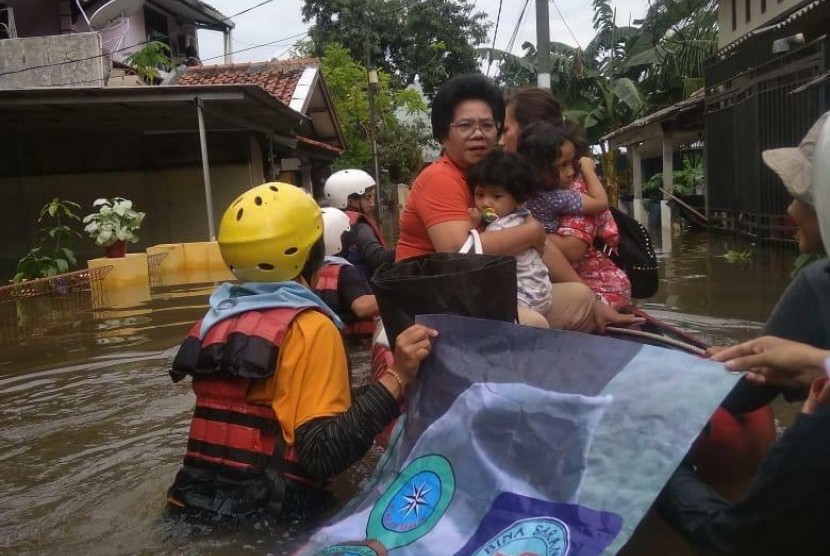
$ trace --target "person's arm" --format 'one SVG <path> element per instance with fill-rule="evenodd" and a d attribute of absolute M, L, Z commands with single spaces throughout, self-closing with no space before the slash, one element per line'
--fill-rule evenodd
<path fill-rule="evenodd" d="M 551 241 L 547 241 L 542 255 L 542 259 L 548 269 L 550 280 L 555 283 L 568 282 L 580 282 L 582 281 L 570 262 L 559 248 Z"/>
<path fill-rule="evenodd" d="M 522 224 L 506 229 L 480 233 L 484 253 L 494 255 L 515 255 L 529 249 L 544 250 L 544 228 L 535 219 L 529 218 Z M 427 229 L 428 234 L 436 252 L 458 252 L 465 242 L 473 225 L 469 217 L 462 221 L 451 221 L 433 225 Z"/>
<path fill-rule="evenodd" d="M 357 246 L 359 252 L 362 259 L 370 268 L 375 269 L 385 262 L 394 262 L 395 250 L 384 248 L 371 226 L 363 222 L 358 222 L 350 232 L 350 242 Z"/>
<path fill-rule="evenodd" d="M 372 318 L 379 315 L 379 309 L 375 295 L 363 295 L 353 300 L 351 307 L 352 312 L 360 319 Z"/>
<path fill-rule="evenodd" d="M 746 379 L 757 384 L 771 384 L 786 387 L 808 388 L 813 380 L 825 374 L 825 360 L 830 358 L 830 351 L 816 348 L 812 346 L 772 336 L 766 336 L 723 349 L 712 356 L 712 360 L 722 362 L 731 370 L 747 370 Z"/>
<path fill-rule="evenodd" d="M 588 157 L 582 157 L 580 160 L 580 170 L 587 188 L 587 194 L 582 196 L 583 214 L 598 214 L 609 208 L 609 202 L 607 194 L 595 170 L 595 165 L 592 159 Z"/>
<path fill-rule="evenodd" d="M 344 265 L 340 271 L 338 283 L 338 296 L 342 306 L 349 307 L 354 316 L 360 319 L 370 318 L 378 315 L 379 311 L 376 299 L 372 292 L 371 287 L 358 269 L 350 265 Z"/>
<path fill-rule="evenodd" d="M 569 262 L 575 263 L 581 260 L 587 251 L 588 245 L 581 239 L 575 236 L 562 236 L 558 234 L 548 234 L 548 241 L 558 248 Z"/>
<path fill-rule="evenodd" d="M 385 426 L 400 414 L 398 404 L 407 385 L 416 377 L 420 362 L 431 352 L 431 342 L 437 335 L 436 331 L 420 325 L 413 325 L 397 336 L 394 368 L 386 371 L 378 381 L 358 389 L 354 393 L 351 405 L 344 411 L 332 415 L 316 417 L 305 421 L 295 429 L 295 444 L 300 462 L 309 476 L 317 480 L 329 479 L 342 472 L 361 458 L 371 446 L 375 436 L 381 432 Z"/>

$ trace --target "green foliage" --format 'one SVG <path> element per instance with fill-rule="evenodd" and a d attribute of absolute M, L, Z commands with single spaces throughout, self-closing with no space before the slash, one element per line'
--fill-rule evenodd
<path fill-rule="evenodd" d="M 309 31 L 315 55 L 322 58 L 328 43 L 338 43 L 346 49 L 354 60 L 365 60 L 366 39 L 368 35 L 372 62 L 394 78 L 394 88 L 403 88 L 418 81 L 426 95 L 431 98 L 439 86 L 450 77 L 479 70 L 475 47 L 486 40 L 488 27 L 485 14 L 476 10 L 473 0 L 354 0 L 347 2 L 340 0 L 305 0 L 302 12 L 305 22 L 313 21 Z"/>
<path fill-rule="evenodd" d="M 17 269 L 13 281 L 18 282 L 31 279 L 47 277 L 67 272 L 77 261 L 74 253 L 68 246 L 75 237 L 81 237 L 79 233 L 68 224 L 74 221 L 80 221 L 75 211 L 81 209 L 79 204 L 69 201 L 61 200 L 56 197 L 41 208 L 38 218 L 38 223 L 48 219 L 53 224 L 39 229 L 37 235 L 38 245 L 34 247 L 23 257 L 18 262 Z"/>
<path fill-rule="evenodd" d="M 749 250 L 744 250 L 730 249 L 723 257 L 731 264 L 746 264 L 752 261 L 752 252 Z"/>
<path fill-rule="evenodd" d="M 565 108 L 568 116 L 578 121 L 585 129 L 589 139 L 594 142 L 609 132 L 630 123 L 637 118 L 683 99 L 702 86 L 704 61 L 717 48 L 717 2 L 713 0 L 651 0 L 646 17 L 628 26 L 618 26 L 611 0 L 592 0 L 595 36 L 584 50 L 560 43 L 551 43 L 551 82 L 553 91 Z M 499 64 L 498 81 L 509 88 L 533 84 L 536 80 L 536 49 L 531 43 L 525 43 L 522 47 L 524 55 L 517 55 L 487 48 L 478 49 L 479 54 L 485 61 L 491 58 Z"/>
<path fill-rule="evenodd" d="M 703 183 L 704 177 L 704 171 L 702 161 L 702 156 L 698 153 L 692 153 L 684 156 L 682 168 L 673 172 L 673 193 L 676 195 L 694 195 L 698 185 Z M 662 173 L 655 173 L 643 185 L 643 197 L 659 197 L 660 193 L 659 189 L 663 186 L 663 177 Z"/>
<path fill-rule="evenodd" d="M 85 216 L 82 223 L 86 224 L 84 229 L 95 241 L 97 245 L 107 247 L 119 241 L 134 243 L 139 240 L 138 235 L 134 232 L 139 229 L 146 213 L 134 211 L 132 201 L 119 197 L 115 197 L 111 199 L 99 198 L 93 203 L 93 207 L 98 207 L 98 211 Z"/>
<path fill-rule="evenodd" d="M 154 84 L 159 75 L 159 68 L 166 70 L 171 69 L 170 47 L 166 44 L 160 41 L 151 41 L 145 45 L 142 49 L 130 54 L 125 58 L 125 62 L 133 67 L 143 82 L 149 85 Z"/>
<path fill-rule="evenodd" d="M 405 124 L 399 120 L 404 115 L 412 118 L 425 117 L 427 108 L 425 101 L 417 91 L 412 89 L 399 90 L 393 87 L 393 77 L 380 70 L 374 101 L 375 106 L 380 167 L 388 171 L 390 178 L 393 182 L 402 181 L 414 175 L 422 165 L 421 148 L 430 141 L 424 127 L 415 123 Z M 336 162 L 335 168 L 372 168 L 372 153 L 367 74 L 365 67 L 354 60 L 347 49 L 337 44 L 328 44 L 321 60 L 321 69 L 332 98 L 346 140 L 347 150 Z"/>

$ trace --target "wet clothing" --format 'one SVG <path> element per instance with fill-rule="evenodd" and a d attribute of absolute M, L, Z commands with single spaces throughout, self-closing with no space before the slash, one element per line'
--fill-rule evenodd
<path fill-rule="evenodd" d="M 567 214 L 581 214 L 583 210 L 582 198 L 578 192 L 569 190 L 553 189 L 540 191 L 528 201 L 527 206 L 534 218 L 542 224 L 546 233 L 556 233 L 560 223 L 560 216 Z"/>
<path fill-rule="evenodd" d="M 823 349 L 830 349 L 830 259 L 825 258 L 814 262 L 801 270 L 779 300 L 763 330 L 764 334 L 772 335 L 807 344 Z M 767 404 L 781 393 L 790 401 L 804 399 L 806 390 L 782 388 L 775 386 L 757 386 L 741 380 L 732 391 L 722 405 L 732 413 L 743 413 L 754 410 Z"/>
<path fill-rule="evenodd" d="M 252 310 L 219 320 L 202 336 L 201 323 L 197 323 L 180 349 L 171 375 L 175 381 L 191 375 L 198 400 L 184 463 L 167 495 L 173 508 L 236 518 L 259 512 L 281 520 L 303 520 L 328 508 L 333 500 L 325 488 L 326 481 L 355 462 L 370 448 L 372 438 L 400 413 L 394 397 L 379 383 L 350 392 L 345 349 L 333 320 L 319 308 L 302 307 L 298 309 L 283 308 Z"/>
<path fill-rule="evenodd" d="M 606 256 L 594 247 L 594 239 L 598 237 L 607 245 L 615 248 L 619 242 L 619 232 L 615 221 L 610 211 L 606 210 L 601 213 L 590 215 L 567 215 L 562 217 L 556 233 L 564 237 L 576 237 L 587 244 L 587 249 L 581 260 L 573 264 L 574 269 L 585 284 L 602 297 L 607 304 L 616 309 L 621 309 L 631 304 L 631 284 L 625 272 Z M 587 193 L 587 187 L 582 177 L 578 176 L 570 185 L 572 192 Z"/>
<path fill-rule="evenodd" d="M 347 260 L 358 268 L 366 279 L 370 279 L 373 273 L 381 264 L 394 261 L 395 253 L 394 249 L 387 248 L 382 233 L 373 220 L 360 212 L 348 208 L 344 210 L 349 219 L 351 228 L 348 234 L 347 243 L 349 247 L 346 256 Z"/>
<path fill-rule="evenodd" d="M 830 553 L 830 474 L 830 443 L 826 440 L 830 432 L 830 410 L 823 408 L 813 415 L 799 414 L 793 424 L 769 453 L 761 465 L 758 474 L 742 498 L 731 505 L 701 480 L 691 468 L 684 464 L 674 473 L 656 502 L 657 511 L 701 554 L 707 556 L 778 556 L 784 554 L 797 554 L 801 556 L 825 556 Z"/>
<path fill-rule="evenodd" d="M 529 249 L 516 255 L 517 271 L 517 295 L 519 305 L 526 307 L 543 315 L 547 314 L 551 306 L 552 285 L 549 278 L 549 272 L 540 255 L 535 249 Z M 530 214 L 527 209 L 519 209 L 510 214 L 499 218 L 487 225 L 487 231 L 507 229 L 522 224 Z"/>
<path fill-rule="evenodd" d="M 352 303 L 359 298 L 368 295 L 372 295 L 371 289 L 365 278 L 357 268 L 344 260 L 327 256 L 326 261 L 320 270 L 314 292 L 330 307 L 336 312 L 344 324 L 344 335 L 347 339 L 370 338 L 375 331 L 375 322 L 374 318 L 364 319 L 358 319 L 351 310 Z"/>

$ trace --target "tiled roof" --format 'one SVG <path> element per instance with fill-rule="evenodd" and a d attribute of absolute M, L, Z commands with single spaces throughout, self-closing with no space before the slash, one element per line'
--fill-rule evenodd
<path fill-rule="evenodd" d="M 234 84 L 253 84 L 259 86 L 286 105 L 290 104 L 291 100 L 304 69 L 320 64 L 316 58 L 295 58 L 295 59 L 235 64 L 215 65 L 187 68 L 185 72 L 178 76 L 176 80 L 176 85 L 211 85 Z"/>

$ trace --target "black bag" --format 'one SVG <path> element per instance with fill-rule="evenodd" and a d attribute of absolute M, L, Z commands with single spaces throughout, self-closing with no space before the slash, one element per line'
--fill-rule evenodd
<path fill-rule="evenodd" d="M 397 335 L 413 324 L 415 316 L 421 314 L 451 314 L 514 322 L 517 318 L 517 272 L 516 261 L 514 257 L 450 253 L 435 253 L 380 266 L 373 275 L 371 284 L 379 305 L 380 313 L 390 345 L 393 351 Z"/>
<path fill-rule="evenodd" d="M 628 215 L 615 208 L 610 208 L 619 232 L 619 244 L 616 249 L 612 248 L 599 238 L 595 238 L 594 247 L 607 256 L 621 269 L 625 272 L 629 279 L 631 284 L 633 298 L 642 299 L 653 296 L 658 291 L 658 264 L 649 233 L 644 226 Z"/>

